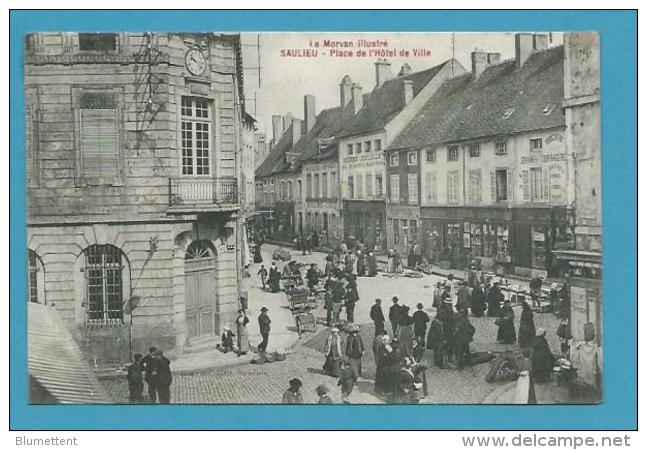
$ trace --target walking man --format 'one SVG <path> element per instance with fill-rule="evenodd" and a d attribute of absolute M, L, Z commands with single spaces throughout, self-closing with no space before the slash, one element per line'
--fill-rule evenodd
<path fill-rule="evenodd" d="M 261 312 L 258 318 L 259 327 L 262 338 L 262 342 L 258 346 L 258 350 L 263 353 L 266 351 L 268 343 L 270 330 L 270 326 L 271 320 L 267 314 L 268 310 L 266 307 L 261 307 Z"/>
<path fill-rule="evenodd" d="M 393 304 L 389 310 L 389 319 L 391 323 L 393 333 L 393 336 L 397 336 L 397 332 L 401 314 L 402 314 L 401 307 L 398 303 L 399 300 L 397 296 L 394 296 L 392 300 Z"/>
<path fill-rule="evenodd" d="M 260 276 L 262 283 L 262 288 L 265 289 L 266 287 L 266 281 L 268 273 L 266 269 L 262 263 L 259 272 L 258 270 L 258 275 Z"/>
<path fill-rule="evenodd" d="M 427 329 L 427 324 L 430 320 L 429 316 L 423 309 L 423 304 L 418 302 L 417 307 L 417 311 L 413 313 L 414 332 L 414 336 L 417 341 L 422 340 L 424 343 Z"/>
<path fill-rule="evenodd" d="M 359 325 L 354 325 L 350 332 L 350 334 L 347 339 L 346 348 L 346 357 L 350 360 L 350 365 L 356 379 L 361 376 L 361 359 L 364 352 L 364 347 L 362 339 L 359 333 Z"/>
<path fill-rule="evenodd" d="M 382 310 L 381 303 L 381 299 L 377 298 L 374 305 L 371 308 L 370 313 L 370 317 L 373 321 L 375 325 L 375 336 L 385 333 L 385 318 Z"/>

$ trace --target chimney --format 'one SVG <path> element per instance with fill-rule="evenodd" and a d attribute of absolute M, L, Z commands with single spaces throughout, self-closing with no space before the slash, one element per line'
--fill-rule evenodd
<path fill-rule="evenodd" d="M 376 88 L 380 87 L 386 80 L 392 78 L 391 67 L 391 63 L 384 58 L 379 58 L 375 63 L 376 84 Z"/>
<path fill-rule="evenodd" d="M 398 74 L 398 77 L 401 77 L 406 76 L 411 74 L 412 72 L 411 68 L 409 64 L 405 62 L 401 67 L 401 68 Z"/>
<path fill-rule="evenodd" d="M 404 104 L 407 105 L 413 98 L 413 81 L 411 80 L 402 80 L 403 88 Z"/>
<path fill-rule="evenodd" d="M 533 34 L 529 33 L 516 33 L 515 36 L 515 55 L 516 67 L 518 68 L 522 67 L 525 62 L 531 54 L 534 47 L 534 43 Z"/>
<path fill-rule="evenodd" d="M 294 145 L 298 142 L 301 137 L 302 125 L 302 120 L 298 119 L 293 119 L 292 122 L 292 145 Z"/>
<path fill-rule="evenodd" d="M 501 60 L 501 53 L 487 53 L 487 58 L 488 66 L 491 66 L 499 64 Z"/>
<path fill-rule="evenodd" d="M 357 83 L 353 83 L 351 89 L 351 93 L 353 105 L 353 111 L 356 115 L 363 106 L 363 98 L 362 89 L 361 85 Z"/>
<path fill-rule="evenodd" d="M 534 49 L 537 51 L 542 51 L 547 49 L 548 47 L 548 35 L 546 34 L 538 34 L 540 33 L 533 35 L 534 41 Z"/>
<path fill-rule="evenodd" d="M 304 95 L 304 110 L 305 130 L 306 134 L 311 131 L 315 124 L 316 117 L 315 102 L 315 97 L 312 95 Z"/>
<path fill-rule="evenodd" d="M 283 117 L 283 131 L 287 130 L 290 125 L 294 119 L 294 117 L 292 113 L 288 112 Z"/>
<path fill-rule="evenodd" d="M 274 144 L 278 143 L 282 136 L 284 130 L 283 121 L 283 117 L 279 115 L 272 115 L 272 122 L 273 140 Z"/>
<path fill-rule="evenodd" d="M 478 79 L 488 66 L 488 54 L 483 51 L 476 50 L 471 53 L 471 70 L 473 79 Z"/>
<path fill-rule="evenodd" d="M 340 84 L 340 106 L 343 107 L 347 105 L 351 101 L 352 95 L 351 91 L 352 85 L 352 80 L 349 75 L 345 75 L 342 80 Z"/>

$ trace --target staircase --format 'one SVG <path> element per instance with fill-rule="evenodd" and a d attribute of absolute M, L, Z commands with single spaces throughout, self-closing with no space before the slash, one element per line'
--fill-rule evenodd
<path fill-rule="evenodd" d="M 218 336 L 214 335 L 199 336 L 201 337 L 192 338 L 184 347 L 182 353 L 183 356 L 200 353 L 213 351 L 217 350 L 217 349 L 221 342 L 221 340 Z"/>

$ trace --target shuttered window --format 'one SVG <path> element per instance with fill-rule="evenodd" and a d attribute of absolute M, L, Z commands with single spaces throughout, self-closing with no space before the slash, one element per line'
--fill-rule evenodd
<path fill-rule="evenodd" d="M 80 137 L 81 173 L 84 180 L 90 184 L 112 184 L 118 175 L 119 163 L 119 136 L 118 115 L 116 95 L 111 93 L 83 93 L 80 102 Z"/>

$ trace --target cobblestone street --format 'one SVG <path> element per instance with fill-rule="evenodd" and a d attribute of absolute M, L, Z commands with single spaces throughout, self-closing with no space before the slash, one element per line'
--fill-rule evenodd
<path fill-rule="evenodd" d="M 172 402 L 177 403 L 275 403 L 280 401 L 291 377 L 297 377 L 302 380 L 304 401 L 310 403 L 318 401 L 313 389 L 320 384 L 327 384 L 331 389 L 331 397 L 336 404 L 342 401 L 336 379 L 323 375 L 323 347 L 329 332 L 321 326 L 316 334 L 305 334 L 285 361 L 262 365 L 247 364 L 196 373 L 177 374 L 172 385 Z M 425 310 L 432 316 L 436 313 L 431 306 L 432 286 L 442 278 L 433 275 L 418 279 L 401 277 L 393 278 L 381 274 L 375 278 L 359 278 L 360 301 L 356 305 L 356 321 L 361 324 L 361 333 L 366 349 L 363 361 L 363 374 L 366 379 L 360 380 L 351 397 L 353 403 L 380 403 L 380 399 L 373 395 L 373 380 L 375 372 L 375 365 L 371 349 L 374 329 L 367 314 L 377 295 L 383 298 L 383 310 L 387 315 L 392 295 L 398 295 L 403 303 L 413 308 L 419 301 L 425 305 Z M 485 378 L 489 365 L 481 364 L 461 370 L 435 368 L 430 360 L 430 352 L 425 353 L 429 394 L 422 402 L 429 403 L 480 403 L 502 383 L 486 383 Z M 516 345 L 504 345 L 496 343 L 497 328 L 492 317 L 475 318 L 470 318 L 477 331 L 471 347 L 473 351 L 484 351 L 516 349 Z M 548 340 L 554 352 L 558 350 L 558 340 L 554 333 L 559 323 L 554 314 L 534 315 L 537 328 L 545 328 L 548 332 Z M 127 384 L 122 377 L 102 380 L 115 402 L 122 403 L 127 402 Z M 293 251 L 293 258 L 303 263 L 313 261 L 321 264 L 324 256 L 320 252 L 305 256 Z M 268 245 L 263 250 L 266 267 L 270 265 L 269 256 L 274 247 Z M 325 322 L 325 312 L 320 304 L 315 313 L 319 322 Z M 250 271 L 252 278 L 247 280 L 252 284 L 256 283 L 258 265 L 254 265 Z M 521 308 L 515 307 L 515 318 L 517 330 Z M 249 331 L 255 335 L 257 325 L 252 323 Z M 275 330 L 282 333 L 285 323 Z"/>

